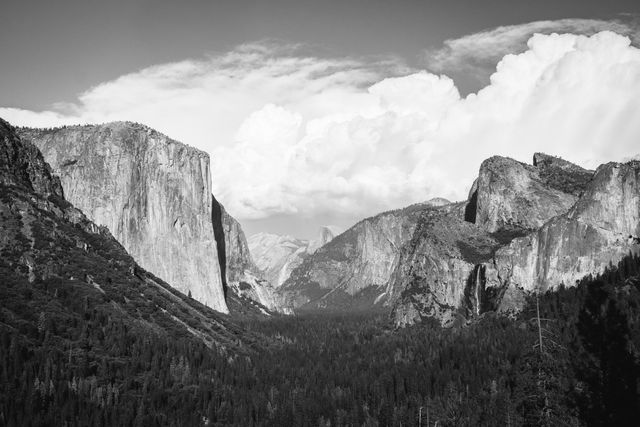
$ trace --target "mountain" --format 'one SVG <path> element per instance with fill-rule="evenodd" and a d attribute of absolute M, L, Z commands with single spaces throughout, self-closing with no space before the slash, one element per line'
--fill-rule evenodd
<path fill-rule="evenodd" d="M 18 129 L 19 137 L 36 145 L 60 178 L 67 199 L 81 210 L 95 223 L 108 227 L 115 237 L 143 268 L 162 278 L 182 292 L 191 294 L 195 299 L 223 313 L 229 312 L 225 302 L 221 273 L 212 223 L 212 202 L 209 158 L 206 153 L 180 143 L 143 125 L 127 122 L 116 122 L 100 125 L 73 126 L 51 129 Z"/>
<path fill-rule="evenodd" d="M 198 424 L 207 413 L 208 390 L 221 388 L 218 367 L 235 357 L 252 354 L 258 343 L 257 338 L 221 314 L 176 290 L 154 275 L 140 267 L 104 226 L 97 225 L 66 200 L 60 182 L 35 146 L 21 140 L 10 125 L 0 119 L 0 285 L 0 376 L 0 425 L 30 425 L 36 418 L 41 425 L 128 425 L 136 419 L 145 424 Z"/>
<path fill-rule="evenodd" d="M 248 308 L 252 308 L 263 314 L 269 314 L 269 311 L 277 311 L 279 307 L 275 293 L 275 290 L 267 280 L 261 278 L 261 274 L 253 261 L 245 235 L 238 221 L 229 214 L 221 203 L 212 196 L 213 200 L 212 213 L 212 220 L 217 246 L 219 263 L 221 267 L 224 288 L 228 303 L 233 306 L 232 312 L 244 311 Z"/>
<path fill-rule="evenodd" d="M 332 240 L 344 230 L 336 226 L 321 226 L 316 238 L 309 241 L 306 251 L 309 254 L 313 254 L 320 248 Z"/>
<path fill-rule="evenodd" d="M 82 212 L 64 199 L 64 192 L 59 179 L 34 145 L 20 139 L 14 128 L 0 118 L 0 183 L 2 187 L 0 203 L 0 218 L 3 232 L 0 241 L 3 292 L 19 298 L 29 294 L 28 306 L 44 304 L 43 310 L 54 309 L 64 313 L 81 305 L 93 305 L 119 319 L 129 319 L 133 324 L 160 334 L 178 331 L 180 335 L 195 337 L 210 346 L 235 346 L 236 340 L 227 328 L 235 328 L 226 318 L 170 287 L 167 283 L 140 267 L 105 227 L 93 223 Z M 18 322 L 19 313 L 9 314 L 16 308 L 25 309 L 33 307 L 14 306 L 3 298 L 3 322 L 10 324 Z M 69 299 L 72 295 L 83 296 L 89 301 L 76 300 L 69 306 L 59 303 Z"/>
<path fill-rule="evenodd" d="M 599 167 L 595 172 L 586 170 L 561 159 L 536 153 L 533 166 L 523 164 L 511 159 L 495 157 L 483 162 L 465 207 L 464 223 L 441 213 L 436 215 L 423 215 L 410 244 L 406 246 L 388 288 L 393 290 L 395 298 L 391 302 L 394 322 L 399 326 L 415 323 L 429 317 L 436 317 L 445 325 L 489 311 L 517 311 L 522 308 L 527 293 L 554 288 L 562 284 L 570 287 L 587 275 L 600 273 L 626 255 L 640 251 L 638 235 L 640 224 L 640 189 L 638 185 L 639 161 L 622 164 L 610 163 Z"/>
<path fill-rule="evenodd" d="M 232 317 L 217 312 L 178 291 L 137 264 L 105 226 L 96 225 L 65 199 L 62 184 L 34 145 L 20 140 L 12 126 L 0 121 L 0 341 L 0 425 L 263 425 L 346 424 L 369 425 L 418 424 L 422 417 L 453 425 L 539 424 L 572 425 L 609 420 L 611 425 L 632 425 L 638 417 L 638 364 L 640 288 L 640 162 L 609 163 L 599 167 L 587 181 L 572 181 L 573 173 L 555 175 L 554 184 L 532 182 L 542 196 L 557 200 L 558 193 L 575 194 L 576 202 L 565 212 L 552 216 L 539 227 L 517 215 L 527 190 L 500 198 L 505 213 L 496 212 L 497 221 L 476 221 L 467 214 L 472 200 L 456 203 L 424 203 L 366 219 L 303 259 L 301 266 L 319 256 L 329 265 L 376 267 L 361 262 L 375 237 L 382 241 L 389 226 L 413 228 L 410 237 L 395 256 L 387 285 L 366 288 L 383 293 L 376 304 L 363 293 L 335 298 L 338 289 L 323 299 L 341 309 L 383 307 L 392 309 L 398 326 L 425 321 L 423 325 L 400 332 L 391 330 L 387 314 L 302 316 L 298 318 L 244 319 L 241 328 Z M 224 283 L 239 280 L 252 268 L 242 230 L 214 199 L 211 221 L 217 240 Z M 524 309 L 510 320 L 485 312 L 519 307 Z M 474 318 L 465 328 L 441 329 L 433 318 L 446 325 Z M 545 323 L 543 335 L 529 313 L 538 311 Z M 574 282 L 573 278 L 602 270 L 606 272 Z M 556 289 L 532 299 L 531 291 Z M 228 290 L 230 305 L 236 302 L 232 284 Z M 515 170 L 533 172 L 510 160 Z M 477 192 L 504 188 L 498 184 Z M 551 213 L 536 213 L 531 218 L 542 218 Z M 476 211 L 484 209 L 476 197 Z M 574 286 L 557 288 L 559 282 Z"/>
<path fill-rule="evenodd" d="M 460 209 L 447 209 L 437 207 L 421 212 L 412 238 L 401 250 L 394 270 L 386 286 L 385 305 L 393 307 L 394 323 L 398 326 L 404 326 L 428 317 L 436 318 L 447 326 L 455 320 L 460 308 L 469 310 L 471 314 L 476 314 L 479 308 L 476 288 L 477 264 L 489 260 L 501 244 L 498 236 L 475 224 L 465 221 L 460 215 Z M 465 204 L 461 203 L 458 208 Z"/>
<path fill-rule="evenodd" d="M 598 274 L 611 264 L 615 264 L 627 254 L 636 254 L 640 252 L 640 161 L 631 161 L 626 163 L 608 163 L 600 166 L 576 203 L 565 213 L 549 220 L 541 228 L 525 237 L 516 239 L 508 246 L 497 251 L 493 261 L 491 275 L 487 278 L 488 285 L 506 287 L 510 292 L 544 290 L 557 288 L 561 284 L 572 286 L 584 276 Z M 508 309 L 508 303 L 503 302 L 503 309 Z"/>
<path fill-rule="evenodd" d="M 341 310 L 363 307 L 369 308 L 374 307 L 374 302 L 384 295 L 387 283 L 397 262 L 401 247 L 410 240 L 420 215 L 424 210 L 433 208 L 431 203 L 422 203 L 398 210 L 386 212 L 361 221 L 313 253 L 303 259 L 300 264 L 293 269 L 288 279 L 282 284 L 280 292 L 283 296 L 285 305 L 294 310 L 314 310 L 318 309 Z"/>
<path fill-rule="evenodd" d="M 321 226 L 316 238 L 309 241 L 285 235 L 279 235 L 267 233 L 260 233 L 250 236 L 248 244 L 258 269 L 275 288 L 280 288 L 295 268 L 300 265 L 304 258 L 314 253 L 333 239 L 341 232 L 341 228 L 334 226 Z"/>
<path fill-rule="evenodd" d="M 280 287 L 289 275 L 292 267 L 298 263 L 308 244 L 306 240 L 299 239 L 286 235 L 279 235 L 261 232 L 253 235 L 248 238 L 249 247 L 257 268 L 262 272 L 267 280 L 276 288 Z"/>
<path fill-rule="evenodd" d="M 440 209 L 422 216 L 411 242 L 403 250 L 398 266 L 388 285 L 389 304 L 393 307 L 394 322 L 401 326 L 413 323 L 425 317 L 435 317 L 445 324 L 451 324 L 459 316 L 468 317 L 499 308 L 505 285 L 485 279 L 493 274 L 493 257 L 500 247 L 507 245 L 515 238 L 525 236 L 555 216 L 565 212 L 574 204 L 594 173 L 557 157 L 535 153 L 532 166 L 506 157 L 495 156 L 483 161 L 464 206 L 464 216 L 455 217 Z M 522 298 L 516 298 L 511 304 L 517 307 L 522 305 Z"/>
<path fill-rule="evenodd" d="M 478 178 L 474 183 L 470 192 L 469 202 L 466 208 L 466 220 L 478 224 L 492 232 L 502 229 L 537 229 L 549 219 L 565 212 L 575 203 L 584 187 L 591 179 L 593 171 L 586 170 L 565 160 L 540 153 L 535 153 L 532 166 L 508 158 L 495 156 L 484 161 L 481 165 Z"/>
<path fill-rule="evenodd" d="M 638 252 L 639 217 L 640 213 L 637 162 L 603 165 L 593 172 L 557 157 L 536 152 L 530 165 L 508 158 L 495 156 L 483 161 L 467 201 L 456 203 L 436 199 L 395 211 L 386 212 L 360 222 L 312 254 L 302 259 L 279 290 L 285 305 L 296 311 L 315 310 L 343 311 L 364 310 L 391 310 L 394 324 L 402 326 L 436 317 L 444 326 L 492 311 L 508 312 L 521 309 L 526 293 L 555 287 L 563 283 L 569 287 L 586 275 L 600 273 L 611 263 L 617 263 L 625 254 Z"/>

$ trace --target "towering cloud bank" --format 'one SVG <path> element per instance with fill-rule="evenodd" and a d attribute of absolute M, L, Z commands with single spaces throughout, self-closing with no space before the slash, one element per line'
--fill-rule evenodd
<path fill-rule="evenodd" d="M 640 40 L 640 34 L 633 24 L 614 20 L 582 19 L 571 18 L 567 19 L 537 21 L 514 25 L 502 26 L 444 41 L 442 49 L 426 51 L 427 60 L 429 69 L 447 74 L 451 73 L 457 75 L 464 73 L 467 78 L 476 79 L 485 84 L 489 82 L 489 77 L 495 70 L 495 66 L 505 55 L 522 53 L 527 50 L 527 41 L 535 34 L 569 33 L 574 34 L 591 35 L 607 30 L 629 37 L 636 43 Z"/>
<path fill-rule="evenodd" d="M 462 99 L 451 78 L 378 61 L 320 58 L 301 55 L 295 50 L 265 45 L 244 46 L 232 52 L 200 61 L 186 61 L 152 67 L 97 86 L 83 94 L 77 104 L 67 105 L 64 110 L 38 113 L 0 108 L 0 113 L 19 124 L 40 124 L 131 119 L 144 122 L 212 153 L 216 176 L 214 193 L 238 219 L 263 218 L 273 214 L 316 214 L 339 211 L 354 219 L 440 195 L 456 201 L 464 198 L 482 159 L 498 154 L 526 162 L 534 151 L 549 151 L 590 168 L 604 161 L 619 160 L 638 154 L 637 137 L 640 132 L 640 110 L 636 94 L 640 92 L 640 51 L 624 36 L 607 31 L 588 36 L 568 34 L 533 35 L 522 53 L 503 56 L 485 88 Z M 557 27 L 580 30 L 585 25 Z M 544 24 L 543 31 L 556 27 Z"/>
<path fill-rule="evenodd" d="M 136 260 L 143 267 L 163 279 L 176 288 L 220 312 L 227 312 L 212 222 L 211 178 L 208 154 L 177 142 L 147 127 L 131 123 L 116 122 L 97 126 L 76 126 L 50 130 L 23 129 L 19 132 L 22 139 L 36 145 L 61 180 L 66 198 L 85 213 L 95 223 L 107 226 L 114 236 Z"/>

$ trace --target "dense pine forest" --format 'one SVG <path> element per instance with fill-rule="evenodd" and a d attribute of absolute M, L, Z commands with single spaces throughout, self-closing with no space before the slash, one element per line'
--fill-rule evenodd
<path fill-rule="evenodd" d="M 486 426 L 502 425 L 551 426 L 635 426 L 640 418 L 638 392 L 640 333 L 640 257 L 630 256 L 600 276 L 585 278 L 576 286 L 530 297 L 525 311 L 511 318 L 490 314 L 471 320 L 463 327 L 444 330 L 434 323 L 393 331 L 386 314 L 280 317 L 265 320 L 246 320 L 242 326 L 261 338 L 261 346 L 241 354 L 199 345 L 193 340 L 139 333 L 134 326 L 92 310 L 76 291 L 56 294 L 62 305 L 67 303 L 75 315 L 60 318 L 47 311 L 25 315 L 33 322 L 12 323 L 5 314 L 0 314 L 0 426 L 158 426 L 162 425 L 319 426 Z M 1 281 L 2 306 L 11 301 L 13 310 L 29 310 L 33 293 L 25 284 Z"/>

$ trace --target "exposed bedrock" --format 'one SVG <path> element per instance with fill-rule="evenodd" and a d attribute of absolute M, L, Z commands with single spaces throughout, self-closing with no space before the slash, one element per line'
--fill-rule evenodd
<path fill-rule="evenodd" d="M 66 198 L 85 213 L 95 223 L 106 226 L 142 267 L 162 278 L 176 288 L 220 312 L 227 312 L 212 222 L 211 178 L 208 154 L 173 140 L 162 134 L 142 125 L 126 122 L 115 122 L 102 125 L 75 126 L 53 129 L 20 129 L 19 133 L 23 139 L 36 145 L 61 180 Z"/>
<path fill-rule="evenodd" d="M 423 215 L 409 244 L 404 247 L 397 269 L 388 285 L 395 323 L 400 326 L 414 323 L 428 317 L 434 317 L 449 325 L 457 318 L 467 318 L 479 315 L 486 311 L 516 311 L 521 308 L 527 293 L 552 289 L 562 284 L 572 286 L 584 276 L 599 273 L 628 254 L 640 252 L 640 195 L 639 180 L 640 162 L 608 163 L 591 172 L 558 158 L 536 153 L 533 166 L 524 165 L 511 159 L 494 157 L 483 162 L 464 209 L 467 227 L 441 215 Z"/>

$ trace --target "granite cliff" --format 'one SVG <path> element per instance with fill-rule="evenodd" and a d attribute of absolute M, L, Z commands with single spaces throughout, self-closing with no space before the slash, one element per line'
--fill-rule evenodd
<path fill-rule="evenodd" d="M 555 288 L 561 284 L 571 286 L 584 276 L 601 272 L 611 263 L 615 263 L 629 253 L 637 253 L 640 249 L 639 229 L 640 225 L 640 188 L 638 184 L 639 162 L 602 164 L 594 173 L 555 157 L 536 153 L 533 166 L 524 165 L 511 159 L 495 157 L 483 162 L 465 207 L 465 224 L 443 212 L 433 215 L 423 215 L 410 243 L 404 247 L 402 257 L 388 287 L 394 296 L 391 301 L 394 322 L 400 326 L 417 322 L 426 317 L 435 317 L 445 324 L 496 310 L 505 312 L 521 309 L 526 293 Z"/>
<path fill-rule="evenodd" d="M 44 197 L 63 198 L 63 194 L 93 221 L 108 228 L 142 266 L 203 303 L 227 313 L 226 296 L 232 296 L 234 306 L 252 305 L 255 312 L 321 310 L 391 310 L 394 322 L 401 327 L 433 316 L 446 326 L 492 310 L 507 312 L 521 308 L 526 293 L 550 289 L 562 284 L 570 286 L 585 275 L 598 273 L 627 254 L 640 252 L 640 161 L 601 165 L 593 172 L 556 157 L 535 153 L 532 165 L 497 156 L 484 160 L 466 202 L 454 203 L 439 198 L 365 219 L 341 234 L 331 227 L 321 228 L 318 238 L 310 241 L 261 233 L 247 240 L 238 223 L 212 195 L 208 156 L 141 125 L 129 123 L 112 123 L 98 126 L 79 126 L 49 130 L 19 129 L 19 134 L 26 142 L 18 144 L 11 138 L 4 138 L 2 183 L 13 185 L 18 178 Z M 32 272 L 36 264 L 27 257 L 25 263 Z M 52 167 L 40 160 L 38 147 Z"/>
<path fill-rule="evenodd" d="M 49 352 L 56 346 L 65 350 L 78 347 L 83 343 L 87 366 L 112 356 L 114 349 L 102 347 L 105 341 L 124 338 L 122 330 L 116 335 L 114 324 L 126 325 L 128 337 L 134 336 L 150 340 L 166 337 L 200 343 L 224 351 L 231 349 L 238 350 L 251 339 L 249 334 L 238 340 L 239 328 L 223 316 L 181 293 L 139 266 L 105 227 L 93 223 L 78 209 L 64 199 L 62 185 L 36 147 L 29 142 L 21 141 L 14 128 L 0 118 L 0 254 L 0 324 L 9 329 L 15 337 L 39 344 L 42 338 L 34 338 L 34 333 L 46 332 Z M 81 325 L 89 321 L 103 323 L 88 332 L 82 330 Z M 102 339 L 86 340 L 88 333 L 102 335 Z"/>
<path fill-rule="evenodd" d="M 173 140 L 145 126 L 127 122 L 115 122 L 102 125 L 75 126 L 53 129 L 19 129 L 20 138 L 35 144 L 61 180 L 66 198 L 85 213 L 95 223 L 106 226 L 142 267 L 165 280 L 180 291 L 191 294 L 197 300 L 220 312 L 227 312 L 214 232 L 211 221 L 212 213 L 211 178 L 207 154 Z"/>
<path fill-rule="evenodd" d="M 459 314 L 463 316 L 475 315 L 493 308 L 485 293 L 482 277 L 484 271 L 479 269 L 478 265 L 489 260 L 502 243 L 500 239 L 506 237 L 491 233 L 475 224 L 463 220 L 460 215 L 460 209 L 465 203 L 460 203 L 446 208 L 436 208 L 425 210 L 419 217 L 415 231 L 411 239 L 402 249 L 394 271 L 387 285 L 385 305 L 393 307 L 393 321 L 398 327 L 417 322 L 426 317 L 437 318 L 443 325 L 449 325 L 454 322 Z"/>
<path fill-rule="evenodd" d="M 294 310 L 312 310 L 319 309 L 338 310 L 381 307 L 373 303 L 385 293 L 385 289 L 399 256 L 400 248 L 411 238 L 421 212 L 432 205 L 424 203 L 393 211 L 386 212 L 361 221 L 320 248 L 314 253 L 304 258 L 298 266 L 292 270 L 288 279 L 282 284 L 280 291 L 285 305 Z"/>
<path fill-rule="evenodd" d="M 542 291 L 555 288 L 561 284 L 572 286 L 578 280 L 587 275 L 600 273 L 611 264 L 615 264 L 626 254 L 640 252 L 640 161 L 633 161 L 626 163 L 609 163 L 600 166 L 576 203 L 565 213 L 549 220 L 538 230 L 525 237 L 516 239 L 509 245 L 498 250 L 491 265 L 487 266 L 490 273 L 488 284 L 506 288 L 511 296 L 523 292 Z M 513 307 L 509 299 L 501 302 L 501 310 L 508 310 Z"/>
<path fill-rule="evenodd" d="M 530 230 L 537 229 L 552 217 L 566 212 L 576 201 L 593 173 L 567 161 L 536 152 L 532 166 L 508 158 L 495 156 L 484 161 L 481 165 L 478 177 L 472 186 L 465 214 L 465 220 L 478 224 L 491 232 L 507 229 L 521 229 Z"/>

